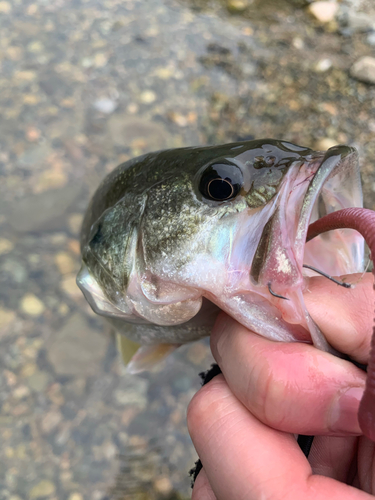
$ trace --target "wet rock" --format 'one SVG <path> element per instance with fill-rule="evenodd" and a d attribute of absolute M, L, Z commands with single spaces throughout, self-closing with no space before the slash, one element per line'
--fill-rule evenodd
<path fill-rule="evenodd" d="M 55 486 L 51 481 L 47 480 L 42 480 L 32 488 L 29 494 L 30 499 L 32 500 L 34 499 L 47 497 L 54 494 L 56 490 Z"/>
<path fill-rule="evenodd" d="M 352 77 L 360 81 L 371 84 L 375 84 L 375 58 L 369 56 L 365 56 L 360 59 L 355 63 L 353 65 L 350 70 L 350 73 Z"/>
<path fill-rule="evenodd" d="M 50 340 L 47 346 L 47 356 L 55 371 L 60 375 L 72 375 L 85 377 L 97 373 L 98 367 L 105 355 L 108 343 L 108 339 L 97 331 L 92 329 L 84 317 L 80 314 L 76 312 L 65 324 Z"/>
<path fill-rule="evenodd" d="M 314 16 L 316 20 L 323 24 L 333 21 L 338 11 L 338 4 L 334 1 L 317 1 L 308 6 L 308 11 Z"/>
<path fill-rule="evenodd" d="M 45 307 L 42 301 L 37 297 L 33 294 L 27 294 L 22 298 L 20 306 L 21 311 L 30 316 L 37 317 L 43 314 Z"/>
<path fill-rule="evenodd" d="M 82 186 L 78 183 L 73 185 L 68 185 L 61 189 L 45 191 L 42 194 L 26 196 L 16 202 L 2 206 L 2 212 L 14 230 L 22 233 L 27 232 L 34 232 L 56 230 L 60 229 L 65 226 L 66 213 L 69 208 L 78 200 L 82 193 Z"/>

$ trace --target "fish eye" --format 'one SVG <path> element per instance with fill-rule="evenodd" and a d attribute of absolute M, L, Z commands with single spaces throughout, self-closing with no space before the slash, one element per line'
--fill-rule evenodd
<path fill-rule="evenodd" d="M 204 197 L 211 200 L 220 201 L 224 201 L 232 199 L 239 193 L 243 183 L 243 176 L 240 168 L 236 165 L 229 163 L 214 163 L 205 168 L 206 169 L 202 172 L 199 184 L 199 190 Z"/>

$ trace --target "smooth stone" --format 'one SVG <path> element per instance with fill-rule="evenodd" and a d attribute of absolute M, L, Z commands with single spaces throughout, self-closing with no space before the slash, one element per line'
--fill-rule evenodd
<path fill-rule="evenodd" d="M 33 294 L 27 294 L 22 298 L 20 306 L 22 312 L 28 315 L 35 317 L 42 315 L 45 309 L 45 306 L 41 300 Z"/>
<path fill-rule="evenodd" d="M 354 63 L 350 70 L 351 76 L 356 79 L 365 83 L 375 84 L 375 58 L 368 56 L 364 56 Z"/>
<path fill-rule="evenodd" d="M 118 103 L 114 100 L 107 98 L 103 98 L 96 100 L 93 105 L 95 109 L 105 114 L 110 114 L 118 107 Z"/>
<path fill-rule="evenodd" d="M 98 371 L 98 367 L 105 356 L 108 344 L 108 338 L 92 328 L 88 323 L 85 317 L 78 312 L 70 318 L 60 330 L 51 337 L 47 344 L 47 357 L 57 374 L 62 375 L 68 375 L 85 377 L 95 375 Z"/>
<path fill-rule="evenodd" d="M 315 18 L 317 20 L 322 23 L 326 23 L 330 22 L 334 20 L 337 12 L 338 12 L 338 4 L 334 1 L 317 1 L 308 6 L 308 10 Z"/>

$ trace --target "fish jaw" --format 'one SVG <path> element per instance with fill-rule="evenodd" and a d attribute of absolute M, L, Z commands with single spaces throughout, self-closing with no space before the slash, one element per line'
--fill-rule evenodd
<path fill-rule="evenodd" d="M 310 332 L 312 343 L 324 352 L 332 350 L 308 312 L 302 295 L 306 288 L 305 281 L 306 272 L 303 267 L 304 261 L 310 264 L 312 260 L 317 268 L 332 275 L 362 271 L 364 248 L 363 238 L 349 230 L 344 234 L 330 234 L 306 248 L 306 236 L 309 224 L 319 218 L 319 202 L 323 205 L 324 215 L 340 209 L 355 206 L 362 206 L 362 195 L 359 176 L 358 158 L 355 149 L 345 146 L 337 146 L 328 150 L 322 159 L 301 165 L 297 176 L 292 172 L 286 177 L 277 208 L 265 227 L 256 253 L 250 274 L 253 282 L 264 297 L 268 295 L 268 300 L 280 310 L 283 320 L 290 324 L 300 324 Z M 317 263 L 313 255 L 321 244 L 326 254 L 322 262 Z M 344 175 L 348 182 L 347 189 L 339 189 Z M 270 295 L 270 290 L 282 298 Z"/>

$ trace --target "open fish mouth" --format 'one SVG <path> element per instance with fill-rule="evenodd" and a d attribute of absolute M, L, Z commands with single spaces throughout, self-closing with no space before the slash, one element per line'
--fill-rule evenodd
<path fill-rule="evenodd" d="M 349 229 L 322 234 L 306 245 L 306 237 L 309 224 L 326 215 L 341 209 L 362 206 L 362 194 L 358 163 L 358 154 L 354 148 L 339 145 L 329 149 L 326 153 L 317 153 L 309 161 L 290 169 L 285 179 L 285 183 L 279 194 L 275 211 L 264 228 L 251 268 L 250 275 L 252 282 L 263 290 L 262 295 L 268 292 L 268 299 L 281 311 L 283 320 L 291 324 L 300 324 L 309 330 L 313 344 L 320 349 L 327 351 L 331 350 L 322 334 L 311 318 L 304 303 L 303 292 L 305 290 L 304 277 L 314 273 L 302 267 L 307 264 L 333 276 L 363 271 L 364 239 L 356 232 Z"/>

